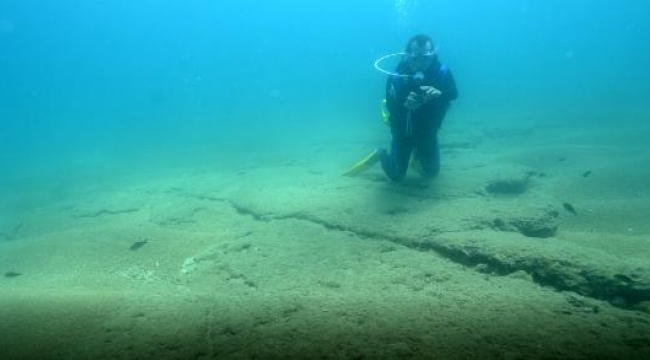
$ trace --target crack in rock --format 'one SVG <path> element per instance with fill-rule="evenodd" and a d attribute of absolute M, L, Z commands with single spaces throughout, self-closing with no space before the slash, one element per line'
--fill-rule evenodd
<path fill-rule="evenodd" d="M 633 280 L 628 276 L 621 274 L 611 275 L 604 271 L 597 269 L 590 269 L 575 263 L 564 260 L 534 257 L 522 258 L 509 262 L 484 252 L 477 246 L 451 247 L 435 242 L 436 237 L 443 235 L 447 232 L 441 232 L 424 240 L 398 236 L 387 236 L 380 232 L 349 227 L 324 220 L 314 216 L 298 213 L 283 215 L 262 214 L 251 209 L 237 204 L 231 201 L 227 201 L 237 213 L 249 216 L 255 220 L 267 222 L 273 220 L 296 220 L 310 222 L 332 230 L 352 233 L 360 237 L 389 241 L 420 251 L 432 251 L 445 258 L 462 265 L 500 276 L 505 276 L 520 271 L 530 274 L 534 282 L 561 291 L 571 291 L 592 298 L 606 301 L 615 306 L 623 308 L 634 308 L 635 304 L 650 300 L 650 285 L 640 280 Z"/>
<path fill-rule="evenodd" d="M 71 216 L 74 218 L 96 218 L 105 215 L 119 215 L 136 212 L 140 210 L 139 206 L 132 208 L 128 208 L 115 210 L 107 209 L 102 209 L 95 211 L 91 211 L 78 213 Z"/>
<path fill-rule="evenodd" d="M 248 216 L 257 221 L 268 222 L 274 220 L 296 220 L 308 222 L 322 226 L 330 230 L 352 233 L 360 237 L 388 241 L 420 251 L 432 251 L 445 258 L 478 271 L 504 276 L 523 271 L 529 274 L 535 283 L 561 291 L 570 291 L 595 299 L 607 301 L 614 306 L 625 308 L 634 308 L 636 304 L 650 301 L 650 283 L 646 279 L 650 278 L 650 274 L 644 277 L 635 277 L 623 274 L 609 274 L 605 271 L 596 268 L 590 269 L 579 264 L 554 258 L 532 257 L 513 259 L 502 259 L 494 255 L 482 251 L 480 247 L 467 244 L 458 247 L 448 246 L 435 241 L 445 234 L 453 232 L 438 231 L 431 233 L 426 239 L 400 236 L 389 236 L 376 231 L 350 227 L 330 222 L 314 216 L 301 213 L 295 213 L 280 215 L 259 212 L 229 199 L 185 193 L 185 195 L 193 198 L 226 203 L 240 215 Z M 541 237 L 553 236 L 555 230 L 554 225 L 558 214 L 554 211 L 549 211 L 545 219 L 549 228 L 540 233 L 540 225 L 536 222 L 513 222 L 506 224 L 526 236 Z M 526 229 L 533 228 L 533 233 L 522 232 L 522 223 Z"/>

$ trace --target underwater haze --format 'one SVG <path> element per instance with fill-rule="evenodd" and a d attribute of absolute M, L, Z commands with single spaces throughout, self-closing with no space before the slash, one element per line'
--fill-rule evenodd
<path fill-rule="evenodd" d="M 0 360 L 17 359 L 495 359 L 650 359 L 650 55 L 650 3 L 646 0 L 242 0 L 0 0 Z M 387 76 L 374 67 L 377 59 L 402 52 L 408 40 L 418 33 L 433 37 L 440 60 L 452 71 L 459 93 L 440 128 L 440 172 L 433 178 L 422 177 L 415 161 L 401 182 L 390 181 L 378 164 L 378 148 L 391 146 L 390 128 L 381 120 Z M 379 66 L 392 71 L 400 57 L 389 56 Z"/>
<path fill-rule="evenodd" d="M 376 123 L 377 103 L 383 94 L 384 77 L 372 67 L 375 58 L 402 50 L 407 39 L 415 33 L 429 33 L 438 44 L 441 60 L 455 72 L 461 94 L 456 111 L 478 120 L 525 122 L 585 122 L 597 126 L 614 126 L 621 121 L 646 121 L 650 76 L 646 68 L 650 55 L 650 45 L 644 35 L 650 33 L 650 5 L 643 1 L 616 2 L 605 0 L 543 1 L 328 1 L 313 2 L 277 1 L 68 1 L 7 0 L 0 3 L 0 97 L 2 184 L 52 176 L 115 166 L 129 172 L 177 161 L 210 162 L 211 154 L 187 150 L 203 144 L 204 151 L 219 151 L 219 143 L 226 141 L 241 145 L 240 151 L 263 154 L 271 146 L 291 146 L 292 142 L 307 138 L 354 138 Z"/>

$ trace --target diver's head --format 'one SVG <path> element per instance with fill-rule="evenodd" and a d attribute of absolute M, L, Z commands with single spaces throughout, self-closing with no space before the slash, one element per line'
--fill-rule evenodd
<path fill-rule="evenodd" d="M 407 64 L 414 72 L 426 70 L 433 63 L 437 56 L 432 39 L 426 35 L 416 35 L 409 40 L 404 51 L 405 55 L 404 56 Z"/>

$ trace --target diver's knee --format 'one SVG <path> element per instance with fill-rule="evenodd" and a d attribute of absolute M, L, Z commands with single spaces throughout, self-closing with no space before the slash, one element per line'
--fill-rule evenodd
<path fill-rule="evenodd" d="M 403 169 L 395 167 L 390 166 L 388 163 L 382 163 L 382 167 L 387 177 L 392 181 L 398 183 L 402 181 L 406 175 L 406 169 Z"/>
<path fill-rule="evenodd" d="M 386 173 L 389 179 L 394 182 L 397 183 L 399 183 L 405 178 L 406 172 L 400 172 L 396 173 Z"/>
<path fill-rule="evenodd" d="M 440 171 L 440 167 L 439 164 L 436 164 L 423 168 L 421 173 L 423 177 L 429 179 L 437 177 Z"/>

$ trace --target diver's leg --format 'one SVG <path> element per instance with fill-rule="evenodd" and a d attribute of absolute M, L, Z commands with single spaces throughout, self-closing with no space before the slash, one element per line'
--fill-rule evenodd
<path fill-rule="evenodd" d="M 400 138 L 394 135 L 393 137 L 390 155 L 386 150 L 380 150 L 380 155 L 381 165 L 385 173 L 392 181 L 399 182 L 405 177 L 408 167 L 408 165 L 412 150 L 412 141 L 406 138 Z"/>
<path fill-rule="evenodd" d="M 439 173 L 440 167 L 440 153 L 437 132 L 435 132 L 419 140 L 416 145 L 416 156 L 421 166 L 423 176 L 430 178 L 434 177 Z"/>

